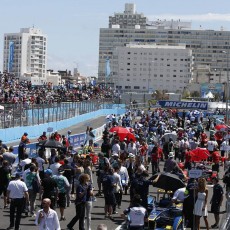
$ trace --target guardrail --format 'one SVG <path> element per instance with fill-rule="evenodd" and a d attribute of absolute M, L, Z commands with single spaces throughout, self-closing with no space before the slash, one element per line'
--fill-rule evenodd
<path fill-rule="evenodd" d="M 86 138 L 86 134 L 85 133 L 82 133 L 78 134 L 70 135 L 69 139 L 71 147 L 72 145 L 74 150 L 75 150 L 81 147 L 85 142 Z M 27 144 L 26 148 L 27 154 L 28 154 L 30 158 L 35 157 L 37 153 L 37 146 L 38 142 L 34 142 L 36 143 Z M 93 132 L 95 136 L 94 140 L 95 142 L 100 140 L 102 138 L 102 134 L 104 130 L 105 125 L 101 125 L 103 126 L 97 128 L 93 130 Z M 18 154 L 18 146 L 14 146 L 14 153 L 17 154 Z M 48 149 L 46 155 L 48 156 L 50 151 Z"/>

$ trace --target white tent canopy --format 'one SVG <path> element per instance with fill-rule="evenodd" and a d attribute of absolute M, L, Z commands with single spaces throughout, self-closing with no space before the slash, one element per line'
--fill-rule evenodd
<path fill-rule="evenodd" d="M 214 98 L 214 96 L 210 90 L 205 96 L 205 98 Z"/>

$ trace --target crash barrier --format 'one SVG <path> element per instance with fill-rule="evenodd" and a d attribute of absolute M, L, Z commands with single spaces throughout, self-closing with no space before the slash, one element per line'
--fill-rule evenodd
<path fill-rule="evenodd" d="M 18 127 L 5 129 L 1 129 L 0 132 L 0 136 L 2 141 L 7 143 L 15 141 L 19 141 L 19 139 L 25 131 L 28 133 L 30 138 L 35 138 L 41 135 L 43 131 L 47 131 L 50 127 L 53 130 L 61 130 L 70 127 L 79 123 L 82 122 L 102 116 L 105 116 L 109 114 L 121 114 L 125 113 L 126 109 L 117 108 L 115 109 L 102 109 L 77 116 L 69 119 L 42 124 L 32 126 L 22 127 Z"/>
<path fill-rule="evenodd" d="M 112 99 L 101 99 L 99 100 L 93 100 L 77 102 L 67 102 L 48 104 L 34 104 L 30 105 L 24 104 L 7 104 L 3 105 L 4 110 L 0 110 L 0 129 L 16 127 L 23 126 L 29 126 L 42 124 L 51 122 L 55 122 L 67 119 L 78 116 L 84 114 L 102 109 L 106 109 L 121 108 L 126 105 L 114 104 Z"/>
<path fill-rule="evenodd" d="M 84 133 L 79 133 L 81 134 L 77 134 L 71 135 L 69 137 L 70 145 L 73 146 L 74 151 L 75 150 L 81 147 L 82 144 L 83 146 L 86 140 L 86 134 Z M 26 151 L 30 158 L 35 157 L 37 153 L 37 146 L 38 142 L 36 142 L 34 143 L 28 144 L 26 147 Z M 102 126 L 93 130 L 94 136 L 95 134 L 94 142 L 95 142 L 99 141 L 102 137 L 105 125 L 102 125 Z M 14 153 L 17 154 L 18 154 L 18 146 L 14 146 Z M 46 155 L 49 156 L 49 151 L 48 149 Z"/>
<path fill-rule="evenodd" d="M 222 217 L 219 229 L 221 230 L 225 230 L 230 229 L 230 193 L 227 194 L 226 209 L 226 213 L 224 213 L 223 217 Z"/>

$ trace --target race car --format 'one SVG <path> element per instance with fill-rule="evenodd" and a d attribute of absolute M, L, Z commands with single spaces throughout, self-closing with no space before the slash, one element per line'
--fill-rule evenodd
<path fill-rule="evenodd" d="M 149 216 L 148 219 L 148 229 L 157 230 L 164 230 L 168 229 L 175 230 L 183 230 L 183 224 L 182 209 L 174 207 L 166 208 L 157 207 L 151 211 Z"/>
<path fill-rule="evenodd" d="M 150 195 L 149 197 L 148 195 L 148 214 L 149 212 L 148 221 L 148 229 L 157 230 L 164 230 L 168 229 L 175 230 L 182 230 L 183 228 L 182 207 L 180 206 L 170 206 L 172 205 L 170 196 L 165 196 L 164 194 L 163 198 L 158 201 L 156 201 L 156 197 L 154 197 Z"/>

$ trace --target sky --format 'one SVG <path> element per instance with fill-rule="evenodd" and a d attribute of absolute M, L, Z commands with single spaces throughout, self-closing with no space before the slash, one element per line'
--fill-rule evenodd
<path fill-rule="evenodd" d="M 2 70 L 3 52 L 3 41 L 4 33 L 14 33 L 19 32 L 21 28 L 35 27 L 41 29 L 43 33 L 48 36 L 48 56 L 47 65 L 49 69 L 53 69 L 54 71 L 67 69 L 73 71 L 73 68 L 77 67 L 80 73 L 85 76 L 97 76 L 98 70 L 99 36 L 99 28 L 108 28 L 108 18 L 116 12 L 123 12 L 125 3 L 135 3 L 137 12 L 142 13 L 150 20 L 163 19 L 172 20 L 170 19 L 192 22 L 192 29 L 211 29 L 220 30 L 221 26 L 225 30 L 230 30 L 230 0 L 224 0 L 168 0 L 161 1 L 151 0 L 138 0 L 134 1 L 114 0 L 19 0 L 0 0 L 0 70 Z"/>

